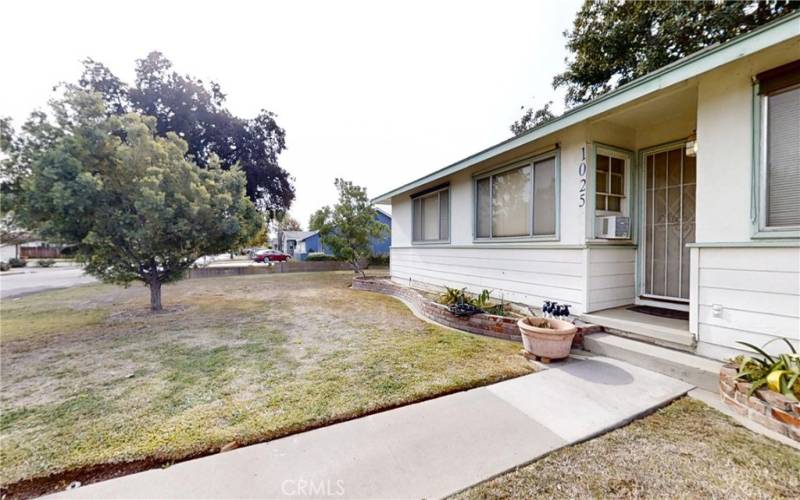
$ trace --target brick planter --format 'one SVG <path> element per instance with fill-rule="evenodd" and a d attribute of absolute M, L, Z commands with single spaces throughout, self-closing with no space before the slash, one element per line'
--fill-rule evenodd
<path fill-rule="evenodd" d="M 720 392 L 722 400 L 736 412 L 775 432 L 800 442 L 800 404 L 785 397 L 781 394 L 765 388 L 758 389 L 752 396 L 747 397 L 751 384 L 737 379 L 737 367 L 729 363 L 720 370 Z"/>
<path fill-rule="evenodd" d="M 367 278 L 354 277 L 352 284 L 353 289 L 381 293 L 402 299 L 416 313 L 442 325 L 476 334 L 522 342 L 517 323 L 518 317 L 506 317 L 487 314 L 478 314 L 464 317 L 456 316 L 449 312 L 447 306 L 431 301 L 412 288 L 399 285 L 391 281 L 388 277 L 378 278 L 373 277 Z M 593 325 L 578 326 L 578 331 L 573 341 L 573 346 L 581 347 L 584 334 L 599 331 L 599 328 Z"/>

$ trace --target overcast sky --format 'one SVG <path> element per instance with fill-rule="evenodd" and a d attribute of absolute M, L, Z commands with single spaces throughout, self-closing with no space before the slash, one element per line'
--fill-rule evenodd
<path fill-rule="evenodd" d="M 33 108 L 43 108 L 56 82 L 78 80 L 81 60 L 89 56 L 104 63 L 125 81 L 132 82 L 134 61 L 155 49 L 165 53 L 177 71 L 221 83 L 233 114 L 252 118 L 262 107 L 278 114 L 278 122 L 287 132 L 287 149 L 279 161 L 295 179 L 297 198 L 290 212 L 305 226 L 314 209 L 337 200 L 333 180 L 337 175 L 367 187 L 373 197 L 510 137 L 509 126 L 520 114 L 520 105 L 555 100 L 556 109 L 562 109 L 562 95 L 551 90 L 552 76 L 563 70 L 565 53 L 562 31 L 569 28 L 581 1 L 389 1 L 251 2 L 226 1 L 46 2 L 28 0 L 8 2 L 3 6 L 0 39 L 3 55 L 0 83 L 0 115 L 10 115 L 18 126 Z"/>

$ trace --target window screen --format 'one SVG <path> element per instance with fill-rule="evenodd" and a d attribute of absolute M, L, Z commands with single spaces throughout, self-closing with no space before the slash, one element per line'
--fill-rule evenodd
<path fill-rule="evenodd" d="M 431 193 L 412 198 L 412 240 L 416 242 L 428 242 L 445 241 L 449 239 L 449 189 L 442 189 Z"/>
<path fill-rule="evenodd" d="M 762 120 L 761 165 L 764 181 L 761 194 L 764 211 L 762 223 L 769 228 L 783 228 L 800 226 L 800 165 L 800 60 L 770 70 L 757 75 L 759 93 L 762 100 L 762 111 L 765 115 Z"/>
<path fill-rule="evenodd" d="M 556 221 L 556 157 L 550 157 L 480 178 L 475 181 L 475 234 L 477 238 L 492 238 L 546 236 L 555 235 Z"/>
<path fill-rule="evenodd" d="M 766 167 L 766 225 L 772 227 L 800 226 L 800 86 L 791 89 L 768 96 L 767 108 Z"/>

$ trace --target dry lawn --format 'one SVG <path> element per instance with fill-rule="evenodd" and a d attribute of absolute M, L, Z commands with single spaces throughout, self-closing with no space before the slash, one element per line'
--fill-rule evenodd
<path fill-rule="evenodd" d="M 562 449 L 530 465 L 482 484 L 458 496 L 463 499 L 540 498 L 797 498 L 800 494 L 800 452 L 743 428 L 724 415 L 696 400 L 685 398 L 645 418 L 593 440 Z"/>
<path fill-rule="evenodd" d="M 350 272 L 272 275 L 188 280 L 164 288 L 165 313 L 153 315 L 147 311 L 148 296 L 146 288 L 92 285 L 3 301 L 0 322 L 0 409 L 0 481 L 3 485 L 94 465 L 146 459 L 168 461 L 212 451 L 230 442 L 251 443 L 429 397 L 528 373 L 532 368 L 519 354 L 518 344 L 444 330 L 415 318 L 403 304 L 389 297 L 349 289 Z"/>

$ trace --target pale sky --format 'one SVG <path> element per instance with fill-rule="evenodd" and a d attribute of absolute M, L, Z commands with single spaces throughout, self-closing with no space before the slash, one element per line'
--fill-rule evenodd
<path fill-rule="evenodd" d="M 154 49 L 165 53 L 178 72 L 219 82 L 228 97 L 228 108 L 236 115 L 250 118 L 263 107 L 278 114 L 277 122 L 287 131 L 287 147 L 279 162 L 294 177 L 297 197 L 290 211 L 305 228 L 314 209 L 337 200 L 333 180 L 340 176 L 366 187 L 373 197 L 510 137 L 509 126 L 521 113 L 520 106 L 553 100 L 557 111 L 562 109 L 563 94 L 550 88 L 553 75 L 563 70 L 566 53 L 562 32 L 570 27 L 581 0 L 553 1 L 284 1 L 158 1 L 114 2 L 25 0 L 4 3 L 0 20 L 0 45 L 3 49 L 0 84 L 0 115 L 12 116 L 17 127 L 33 108 L 44 108 L 56 82 L 78 80 L 81 60 L 89 56 L 107 65 L 122 79 L 132 83 L 134 62 Z"/>

